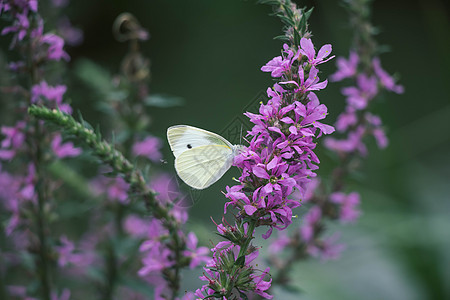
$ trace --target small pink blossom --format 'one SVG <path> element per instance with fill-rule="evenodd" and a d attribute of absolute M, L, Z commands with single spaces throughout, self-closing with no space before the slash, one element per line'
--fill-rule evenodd
<path fill-rule="evenodd" d="M 162 146 L 160 139 L 156 137 L 148 136 L 143 141 L 137 142 L 134 144 L 132 149 L 133 155 L 138 156 L 142 156 L 146 157 L 152 161 L 157 162 L 159 162 L 162 157 L 160 150 Z"/>
<path fill-rule="evenodd" d="M 337 65 L 338 69 L 335 73 L 330 76 L 331 81 L 340 81 L 346 78 L 355 76 L 357 72 L 357 68 L 359 61 L 359 57 L 357 53 L 353 51 L 350 51 L 349 59 L 347 60 L 343 57 L 338 57 L 337 60 Z"/>
<path fill-rule="evenodd" d="M 357 208 L 360 202 L 360 197 L 357 192 L 353 192 L 347 195 L 341 192 L 335 192 L 330 195 L 330 201 L 340 205 L 340 220 L 344 223 L 352 223 L 356 221 L 360 215 L 360 211 Z"/>
<path fill-rule="evenodd" d="M 62 59 L 68 61 L 70 60 L 70 56 L 63 50 L 64 44 L 64 40 L 59 36 L 55 34 L 49 33 L 42 35 L 41 41 L 40 39 L 42 45 L 44 45 L 48 46 L 47 53 L 47 57 L 49 60 L 53 60 L 58 61 Z"/>
<path fill-rule="evenodd" d="M 194 233 L 190 231 L 187 238 L 186 245 L 188 249 L 183 252 L 184 256 L 187 257 L 191 258 L 191 260 L 189 266 L 192 269 L 199 265 L 203 260 L 203 262 L 207 262 L 211 259 L 207 254 L 209 253 L 209 249 L 206 247 L 197 247 L 198 240 Z"/>
<path fill-rule="evenodd" d="M 62 138 L 60 134 L 56 134 L 53 138 L 53 139 L 51 143 L 51 147 L 53 152 L 58 158 L 73 157 L 80 155 L 82 151 L 81 148 L 75 148 L 72 142 L 70 142 L 62 143 Z"/>
<path fill-rule="evenodd" d="M 372 61 L 373 66 L 375 73 L 380 81 L 383 87 L 398 94 L 400 94 L 404 93 L 404 86 L 395 84 L 395 80 L 383 69 L 382 70 L 380 59 L 376 56 Z"/>

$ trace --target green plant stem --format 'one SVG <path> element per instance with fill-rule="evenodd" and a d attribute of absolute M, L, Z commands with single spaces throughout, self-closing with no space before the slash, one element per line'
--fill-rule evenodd
<path fill-rule="evenodd" d="M 41 147 L 38 139 L 36 139 L 36 155 L 34 163 L 35 163 L 37 182 L 36 187 L 36 191 L 38 199 L 37 216 L 36 214 L 37 222 L 37 226 L 39 241 L 39 258 L 38 267 L 41 282 L 42 292 L 42 297 L 46 300 L 50 300 L 50 285 L 48 265 L 47 255 L 48 257 L 47 242 L 45 228 L 45 224 L 44 209 L 46 196 L 44 190 L 45 186 L 44 177 L 42 173 L 41 163 Z M 37 124 L 36 128 L 39 128 L 39 124 Z"/>
<path fill-rule="evenodd" d="M 254 238 L 253 235 L 256 226 L 257 220 L 251 219 L 248 223 L 247 234 L 247 238 L 244 244 L 241 246 L 238 258 L 246 254 L 247 251 L 251 241 Z"/>
<path fill-rule="evenodd" d="M 47 108 L 33 105 L 28 108 L 28 113 L 40 119 L 48 121 L 62 128 L 67 133 L 75 136 L 82 141 L 84 141 L 102 161 L 112 167 L 115 172 L 123 177 L 126 182 L 130 184 L 130 194 L 140 198 L 143 200 L 148 210 L 153 216 L 161 221 L 163 226 L 168 229 L 171 242 L 169 248 L 174 251 L 176 262 L 173 267 L 173 272 L 167 276 L 169 280 L 169 286 L 173 292 L 172 300 L 176 298 L 179 288 L 180 275 L 178 270 L 186 264 L 181 262 L 182 258 L 181 252 L 185 247 L 184 242 L 179 234 L 180 229 L 180 225 L 174 217 L 170 215 L 170 207 L 162 205 L 156 198 L 156 193 L 149 188 L 140 171 L 135 168 L 123 155 L 110 144 L 100 138 L 101 136 L 74 119 L 73 117 L 55 109 L 51 110 Z"/>
<path fill-rule="evenodd" d="M 48 256 L 48 247 L 45 217 L 45 204 L 47 197 L 46 188 L 47 188 L 44 164 L 45 164 L 45 159 L 42 152 L 42 138 L 44 135 L 43 128 L 38 119 L 33 118 L 28 121 L 33 124 L 34 130 L 31 137 L 30 136 L 31 141 L 29 145 L 30 149 L 30 152 L 35 169 L 35 190 L 37 197 L 37 203 L 36 220 L 38 239 L 39 239 L 37 264 L 38 275 L 40 279 L 41 286 L 42 300 L 51 300 L 50 274 Z M 28 54 L 27 60 L 29 68 L 30 92 L 32 85 L 39 83 L 41 79 L 39 73 L 38 67 L 32 58 L 33 58 L 35 50 L 32 43 L 30 41 L 27 46 Z"/>

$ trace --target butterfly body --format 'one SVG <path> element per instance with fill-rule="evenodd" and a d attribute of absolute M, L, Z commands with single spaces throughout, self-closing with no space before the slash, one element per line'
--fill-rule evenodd
<path fill-rule="evenodd" d="M 231 166 L 235 157 L 239 152 L 242 147 L 241 145 L 233 145 L 224 138 L 214 133 L 194 127 L 186 125 L 176 125 L 168 128 L 167 133 L 168 142 L 175 157 L 175 168 L 180 178 L 188 185 L 196 189 L 205 189 L 220 179 Z"/>

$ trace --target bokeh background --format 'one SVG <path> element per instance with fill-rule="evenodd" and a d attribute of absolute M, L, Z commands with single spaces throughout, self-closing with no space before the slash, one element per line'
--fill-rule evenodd
<path fill-rule="evenodd" d="M 373 143 L 369 144 L 369 155 L 360 172 L 349 181 L 350 188 L 361 193 L 363 215 L 356 225 L 331 225 L 330 231 L 340 231 L 347 248 L 340 260 L 325 262 L 311 260 L 297 264 L 293 269 L 293 283 L 304 291 L 300 296 L 294 296 L 285 290 L 275 289 L 275 299 L 394 299 L 399 300 L 450 299 L 450 55 L 450 5 L 444 0 L 373 1 L 373 22 L 380 30 L 377 40 L 382 45 L 388 45 L 390 50 L 381 55 L 382 65 L 388 72 L 397 74 L 405 88 L 404 95 L 384 94 L 373 110 L 383 118 L 390 141 L 389 148 L 379 151 Z M 112 22 L 121 12 L 130 11 L 151 34 L 151 40 L 141 44 L 143 54 L 151 59 L 152 78 L 150 86 L 151 93 L 166 94 L 183 98 L 184 105 L 170 108 L 153 108 L 150 112 L 151 124 L 148 130 L 165 141 L 166 130 L 170 125 L 187 124 L 221 133 L 273 84 L 269 75 L 260 71 L 260 67 L 273 57 L 279 55 L 282 43 L 272 38 L 281 33 L 281 21 L 269 15 L 271 9 L 251 1 L 231 0 L 164 1 L 76 0 L 64 10 L 74 24 L 84 30 L 84 43 L 67 49 L 72 58 L 62 81 L 68 85 L 68 94 L 75 109 L 79 109 L 90 124 L 99 124 L 107 137 L 112 126 L 96 105 L 99 95 L 75 74 L 84 59 L 92 60 L 111 74 L 118 74 L 121 61 L 129 45 L 115 41 L 111 31 Z M 345 10 L 339 5 L 339 1 L 324 0 L 320 1 L 297 1 L 301 6 L 316 7 L 309 22 L 316 47 L 331 42 L 335 56 L 348 55 L 352 33 Z M 208 190 L 193 194 L 187 189 L 193 200 L 188 227 L 196 232 L 204 245 L 210 245 L 215 227 L 209 218 L 221 219 L 225 199 L 221 193 L 236 174 L 231 171 Z M 339 94 L 340 84 L 331 83 L 318 97 L 329 107 L 328 123 L 332 123 L 344 107 L 344 98 Z M 192 290 L 199 286 L 200 269 L 185 274 L 185 289 Z M 319 175 L 326 176 L 335 161 L 322 150 L 319 155 L 322 161 Z M 166 143 L 163 150 L 166 161 L 160 168 L 173 173 L 173 157 Z M 9 98 L 0 101 L 1 116 L 6 121 Z M 324 75 L 334 73 L 335 65 L 331 62 L 320 67 Z M 7 41 L 1 40 L 2 56 L 7 55 Z M 267 242 L 256 240 L 261 244 L 266 248 Z M 43 10 L 42 15 L 53 13 Z"/>

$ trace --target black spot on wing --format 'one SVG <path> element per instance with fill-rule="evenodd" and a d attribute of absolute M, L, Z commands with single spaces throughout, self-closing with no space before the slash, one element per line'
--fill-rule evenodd
<path fill-rule="evenodd" d="M 191 144 L 187 144 L 187 148 L 190 149 L 192 148 L 192 145 Z"/>

